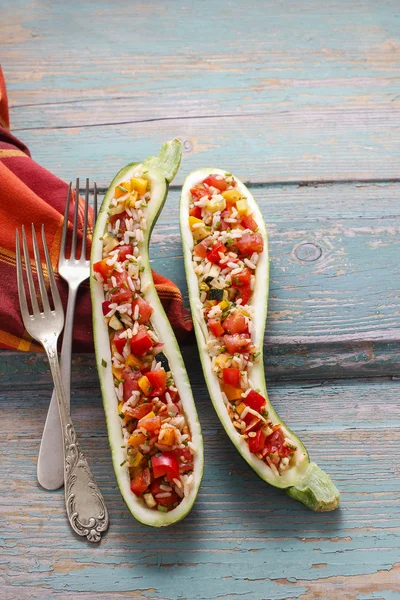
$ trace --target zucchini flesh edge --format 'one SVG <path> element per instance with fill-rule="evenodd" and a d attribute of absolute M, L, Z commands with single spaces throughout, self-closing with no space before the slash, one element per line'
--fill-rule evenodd
<path fill-rule="evenodd" d="M 189 382 L 177 341 L 154 286 L 149 259 L 148 248 L 151 232 L 167 197 L 168 185 L 175 175 L 180 163 L 182 145 L 179 140 L 173 140 L 164 144 L 158 156 L 149 158 L 141 163 L 131 163 L 119 171 L 111 183 L 99 212 L 93 237 L 91 257 L 91 266 L 102 258 L 103 245 L 101 238 L 105 231 L 109 204 L 114 194 L 115 187 L 132 175 L 139 165 L 143 165 L 151 182 L 151 198 L 148 207 L 144 209 L 147 223 L 143 241 L 138 246 L 144 269 L 141 275 L 141 285 L 146 288 L 144 297 L 154 309 L 149 321 L 160 339 L 164 342 L 164 353 L 168 360 L 181 400 L 196 451 L 194 455 L 194 484 L 189 495 L 185 496 L 177 507 L 166 513 L 148 508 L 142 498 L 138 498 L 130 491 L 130 480 L 128 467 L 124 465 L 124 443 L 121 424 L 117 409 L 118 403 L 115 393 L 111 364 L 111 353 L 109 340 L 108 327 L 104 320 L 102 309 L 104 294 L 102 284 L 93 277 L 93 267 L 90 280 L 93 316 L 93 325 L 96 359 L 114 469 L 121 493 L 132 515 L 143 524 L 158 527 L 169 525 L 178 521 L 185 517 L 192 507 L 197 496 L 203 473 L 203 446 L 201 430 Z"/>
<path fill-rule="evenodd" d="M 298 445 L 298 450 L 301 454 L 299 463 L 277 476 L 265 463 L 249 451 L 247 443 L 236 431 L 227 412 L 222 396 L 218 377 L 211 369 L 211 360 L 206 349 L 206 344 L 208 337 L 208 329 L 201 311 L 202 305 L 199 297 L 198 280 L 192 265 L 192 251 L 195 243 L 188 224 L 189 208 L 191 201 L 190 189 L 211 174 L 226 176 L 222 169 L 206 168 L 191 173 L 185 181 L 182 190 L 180 208 L 180 222 L 185 268 L 195 332 L 204 375 L 213 405 L 229 437 L 243 457 L 262 479 L 274 486 L 283 489 L 293 498 L 315 511 L 329 511 L 337 508 L 340 501 L 339 492 L 327 474 L 314 463 L 310 462 L 307 451 L 303 444 L 278 416 L 268 398 L 264 374 L 262 356 L 268 296 L 269 278 L 268 239 L 265 223 L 258 205 L 249 191 L 236 177 L 237 189 L 246 197 L 250 210 L 256 221 L 264 241 L 264 250 L 259 256 L 256 272 L 255 286 L 250 302 L 254 309 L 253 325 L 254 329 L 252 339 L 260 352 L 260 361 L 251 368 L 251 377 L 254 389 L 260 389 L 260 393 L 267 399 L 269 414 L 273 423 L 281 423 L 284 429 Z"/>

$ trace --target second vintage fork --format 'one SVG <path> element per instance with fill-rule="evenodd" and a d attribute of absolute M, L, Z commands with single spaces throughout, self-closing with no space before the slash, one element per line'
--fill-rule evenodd
<path fill-rule="evenodd" d="M 77 292 L 80 284 L 90 276 L 90 261 L 86 259 L 86 248 L 89 204 L 89 180 L 86 179 L 82 248 L 79 258 L 77 254 L 79 191 L 79 178 L 76 182 L 73 228 L 70 257 L 66 255 L 67 240 L 72 184 L 69 185 L 63 225 L 61 245 L 58 266 L 59 275 L 68 283 L 69 288 L 60 364 L 61 372 L 68 408 L 70 397 L 71 360 L 73 333 L 73 323 Z M 51 490 L 60 488 L 64 484 L 63 461 L 63 444 L 55 389 L 52 396 L 45 424 L 38 457 L 37 476 L 40 485 L 46 489 Z M 94 184 L 94 220 L 97 214 L 97 191 L 96 184 Z"/>
<path fill-rule="evenodd" d="M 31 310 L 29 308 L 24 283 L 22 261 L 18 229 L 16 233 L 16 260 L 18 293 L 22 319 L 26 330 L 33 338 L 42 344 L 48 358 L 55 388 L 62 433 L 63 447 L 63 467 L 66 512 L 72 529 L 80 536 L 85 536 L 90 542 L 99 542 L 109 523 L 108 512 L 101 493 L 94 479 L 87 461 L 80 448 L 75 429 L 68 410 L 57 354 L 57 342 L 64 325 L 64 312 L 54 275 L 42 224 L 42 240 L 50 286 L 52 300 L 54 308 L 50 307 L 50 297 L 47 293 L 35 230 L 32 224 L 32 239 L 39 290 L 39 297 L 42 308 L 39 307 L 24 227 L 22 225 L 22 239 Z"/>

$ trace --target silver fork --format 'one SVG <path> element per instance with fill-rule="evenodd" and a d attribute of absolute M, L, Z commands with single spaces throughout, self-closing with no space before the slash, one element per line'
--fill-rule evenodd
<path fill-rule="evenodd" d="M 64 312 L 54 276 L 44 233 L 44 228 L 42 224 L 42 239 L 53 302 L 54 310 L 50 308 L 49 300 L 46 289 L 35 230 L 32 224 L 32 240 L 39 286 L 39 296 L 44 311 L 39 310 L 25 232 L 22 226 L 22 239 L 32 313 L 29 312 L 23 278 L 22 261 L 18 229 L 16 233 L 16 255 L 18 291 L 22 318 L 27 332 L 35 339 L 43 345 L 47 355 L 55 388 L 62 431 L 64 458 L 64 481 L 66 510 L 71 527 L 80 536 L 86 536 L 90 542 L 99 542 L 102 534 L 108 527 L 108 513 L 102 496 L 79 445 L 74 427 L 70 417 L 59 366 L 57 351 L 57 341 L 64 325 Z"/>
<path fill-rule="evenodd" d="M 69 292 L 60 362 L 62 378 L 66 395 L 68 409 L 70 398 L 71 360 L 71 353 L 73 337 L 73 325 L 77 291 L 81 283 L 90 276 L 90 261 L 86 260 L 86 247 L 89 200 L 89 180 L 86 178 L 85 203 L 82 248 L 80 256 L 76 257 L 78 227 L 79 179 L 76 179 L 76 191 L 71 251 L 70 257 L 66 258 L 66 246 L 69 217 L 72 184 L 69 185 L 63 225 L 61 245 L 58 266 L 59 275 L 68 283 Z M 63 463 L 63 449 L 59 415 L 55 391 L 54 389 L 52 396 L 43 432 L 39 453 L 37 469 L 37 477 L 40 485 L 46 489 L 51 490 L 60 488 L 64 484 Z M 97 188 L 94 182 L 94 205 L 95 219 L 97 214 Z"/>

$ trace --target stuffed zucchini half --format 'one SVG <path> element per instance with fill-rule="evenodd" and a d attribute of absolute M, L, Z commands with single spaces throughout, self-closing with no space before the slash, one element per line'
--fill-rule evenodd
<path fill-rule="evenodd" d="M 201 169 L 188 176 L 182 189 L 180 218 L 185 266 L 191 307 L 197 341 L 204 374 L 213 405 L 229 437 L 244 458 L 263 480 L 279 488 L 285 489 L 288 494 L 316 512 L 334 510 L 339 505 L 339 493 L 328 476 L 314 463 L 310 463 L 307 451 L 302 443 L 279 418 L 268 399 L 263 368 L 263 344 L 267 307 L 269 276 L 269 264 L 266 227 L 261 213 L 251 193 L 237 178 L 219 169 Z"/>
<path fill-rule="evenodd" d="M 177 342 L 155 289 L 149 261 L 148 248 L 151 231 L 166 199 L 169 184 L 179 167 L 181 156 L 181 141 L 173 140 L 163 145 L 158 157 L 127 165 L 115 176 L 104 198 L 94 231 L 91 258 L 91 290 L 96 358 L 115 473 L 123 498 L 134 517 L 144 524 L 159 527 L 168 525 L 182 519 L 190 510 L 196 498 L 203 472 L 203 448 L 201 432 L 190 385 Z"/>

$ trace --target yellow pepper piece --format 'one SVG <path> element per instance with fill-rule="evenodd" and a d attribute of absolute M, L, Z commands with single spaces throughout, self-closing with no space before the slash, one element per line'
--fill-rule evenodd
<path fill-rule="evenodd" d="M 203 221 L 193 216 L 189 216 L 189 224 L 191 231 L 194 231 L 193 226 L 196 225 L 200 224 L 203 226 L 205 225 Z M 194 228 L 197 229 L 197 228 L 198 227 Z"/>
<path fill-rule="evenodd" d="M 236 208 L 239 214 L 239 215 L 243 215 L 247 214 L 248 207 L 247 204 L 246 199 L 241 199 L 236 202 Z"/>
<path fill-rule="evenodd" d="M 150 412 L 141 419 L 139 420 L 142 421 L 143 421 L 143 420 L 152 418 L 156 416 L 154 412 L 152 411 Z"/>
<path fill-rule="evenodd" d="M 128 441 L 128 445 L 138 448 L 141 445 L 146 441 L 146 437 L 143 433 L 139 432 L 135 432 L 129 437 Z"/>
<path fill-rule="evenodd" d="M 126 366 L 133 367 L 138 367 L 140 370 L 143 366 L 143 363 L 135 356 L 133 354 L 129 354 L 125 362 Z"/>
<path fill-rule="evenodd" d="M 202 220 L 192 216 L 189 216 L 189 225 L 193 235 L 193 237 L 196 241 L 200 241 L 205 238 L 209 235 L 209 232 L 204 228 L 206 227 L 203 221 Z M 194 227 L 194 225 L 201 225 L 201 227 Z"/>
<path fill-rule="evenodd" d="M 224 197 L 228 206 L 231 206 L 237 202 L 242 197 L 241 193 L 237 190 L 236 189 L 233 189 L 229 190 L 223 191 L 221 195 Z"/>
<path fill-rule="evenodd" d="M 115 378 L 120 380 L 121 379 L 123 378 L 123 368 L 118 368 L 114 366 L 112 366 L 112 372 Z"/>
<path fill-rule="evenodd" d="M 150 382 L 146 376 L 142 376 L 138 381 L 138 385 L 143 392 L 146 396 L 152 391 L 152 387 L 150 383 Z"/>
<path fill-rule="evenodd" d="M 132 190 L 136 190 L 140 196 L 141 196 L 146 193 L 147 189 L 148 182 L 147 179 L 143 178 L 132 178 L 131 181 Z"/>
<path fill-rule="evenodd" d="M 134 205 L 138 199 L 138 192 L 136 191 L 134 191 L 130 193 L 129 197 L 126 201 L 126 207 L 130 208 L 133 207 L 134 207 Z"/>
<path fill-rule="evenodd" d="M 242 389 L 228 384 L 224 384 L 223 390 L 227 397 L 230 401 L 236 400 L 241 398 L 241 395 L 243 391 Z"/>
<path fill-rule="evenodd" d="M 175 430 L 171 427 L 160 431 L 159 437 L 158 440 L 159 443 L 168 446 L 174 446 L 175 442 Z M 160 437 L 162 434 L 162 438 Z"/>
<path fill-rule="evenodd" d="M 229 308 L 230 304 L 227 300 L 226 300 L 225 299 L 220 302 L 219 301 L 219 305 L 222 311 L 223 311 L 228 308 Z"/>
<path fill-rule="evenodd" d="M 115 198 L 117 199 L 125 195 L 131 191 L 131 187 L 130 182 L 122 182 L 122 183 L 118 185 L 115 189 Z"/>
<path fill-rule="evenodd" d="M 228 356 L 225 354 L 221 354 L 217 356 L 215 360 L 215 365 L 219 368 L 224 368 L 228 360 Z"/>
<path fill-rule="evenodd" d="M 236 408 L 236 411 L 239 415 L 240 416 L 246 407 L 245 403 L 241 402 Z"/>
<path fill-rule="evenodd" d="M 144 455 L 139 451 L 135 451 L 137 452 L 133 453 L 129 456 L 129 460 L 128 460 L 130 467 L 137 467 L 141 465 L 144 458 Z"/>

